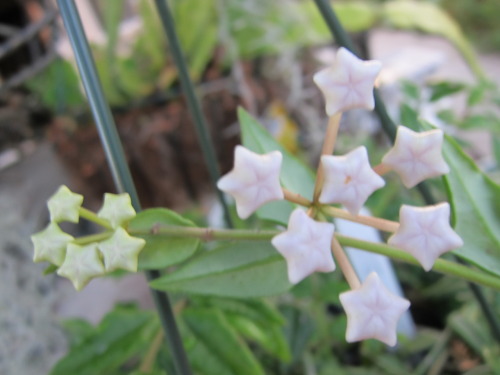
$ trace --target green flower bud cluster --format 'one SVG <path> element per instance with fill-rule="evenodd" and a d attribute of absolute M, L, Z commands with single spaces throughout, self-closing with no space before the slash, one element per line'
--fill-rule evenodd
<path fill-rule="evenodd" d="M 128 194 L 114 194 L 106 193 L 102 208 L 95 214 L 82 208 L 83 196 L 73 192 L 65 186 L 61 186 L 58 190 L 48 201 L 48 207 L 51 221 L 45 229 L 31 236 L 34 247 L 34 262 L 48 261 L 57 268 L 57 274 L 70 279 L 76 290 L 80 290 L 94 278 L 119 269 L 136 272 L 138 265 L 138 257 L 145 244 L 145 240 L 130 236 L 126 230 L 126 225 L 136 214 Z M 106 228 L 105 236 L 99 237 L 100 240 L 90 242 L 82 241 L 64 232 L 59 225 L 63 221 L 77 223 L 81 216 Z"/>

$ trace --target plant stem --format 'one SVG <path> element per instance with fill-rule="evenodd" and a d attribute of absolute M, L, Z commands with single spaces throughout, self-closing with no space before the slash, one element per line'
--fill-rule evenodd
<path fill-rule="evenodd" d="M 74 240 L 73 243 L 77 245 L 83 246 L 91 243 L 98 242 L 108 239 L 113 233 L 112 229 L 111 231 L 107 231 L 95 234 L 80 237 Z"/>
<path fill-rule="evenodd" d="M 186 238 L 198 238 L 205 241 L 224 240 L 250 240 L 261 241 L 270 240 L 275 236 L 281 233 L 281 231 L 271 230 L 260 231 L 239 229 L 240 230 L 220 229 L 178 226 L 157 225 L 149 230 L 131 231 L 130 235 L 146 235 L 150 234 L 163 236 Z M 500 278 L 496 276 L 453 262 L 442 259 L 437 259 L 432 270 L 438 272 L 448 275 L 455 276 L 465 280 L 500 290 Z M 334 235 L 341 246 L 345 246 L 352 247 L 387 256 L 393 259 L 420 266 L 419 262 L 408 253 L 384 243 L 376 243 L 357 239 L 339 234 Z"/>
<path fill-rule="evenodd" d="M 500 278 L 474 269 L 457 263 L 442 259 L 437 259 L 432 270 L 438 272 L 448 275 L 455 276 L 465 280 L 490 287 L 495 289 L 500 290 Z M 356 248 L 387 256 L 400 261 L 417 265 L 420 265 L 418 261 L 409 254 L 386 244 L 374 243 L 345 236 L 340 234 L 336 234 L 337 238 L 342 245 Z"/>
<path fill-rule="evenodd" d="M 190 238 L 197 238 L 204 241 L 227 240 L 269 240 L 276 235 L 280 233 L 279 231 L 271 230 L 264 231 L 254 230 L 223 229 L 203 228 L 195 227 L 177 226 L 157 225 L 149 231 L 130 231 L 131 235 L 151 234 L 158 235 L 167 235 L 171 237 Z"/>
<path fill-rule="evenodd" d="M 218 199 L 223 208 L 224 216 L 227 226 L 233 227 L 230 213 L 225 199 L 223 194 L 217 187 L 217 182 L 220 176 L 217 160 L 212 141 L 208 130 L 209 128 L 202 111 L 200 103 L 196 95 L 193 83 L 189 75 L 187 64 L 180 45 L 179 39 L 176 32 L 173 18 L 167 0 L 155 0 L 156 7 L 167 38 L 172 57 L 177 68 L 182 89 L 185 95 L 190 114 L 192 116 L 196 131 L 204 158 L 207 165 L 212 184 L 215 189 Z"/>
<path fill-rule="evenodd" d="M 322 149 L 321 155 L 331 155 L 333 152 L 338 132 L 341 117 L 342 113 L 340 112 L 330 117 L 328 123 L 327 129 Z M 315 184 L 314 188 L 313 201 L 314 203 L 318 202 L 319 195 L 320 195 L 324 180 L 324 174 L 322 166 L 320 160 L 317 171 Z"/>
<path fill-rule="evenodd" d="M 122 144 L 108 104 L 104 95 L 90 47 L 84 31 L 80 17 L 77 9 L 74 0 L 57 0 L 62 19 L 73 49 L 78 68 L 90 105 L 105 152 L 107 161 L 111 171 L 116 189 L 120 193 L 125 192 L 130 195 L 132 204 L 137 212 L 141 209 L 136 189 L 128 167 Z M 162 326 L 165 331 L 166 341 L 177 373 L 181 375 L 192 375 L 191 371 L 171 306 L 168 294 L 157 290 L 151 290 Z M 146 278 L 150 281 L 161 276 L 159 271 L 151 270 L 146 272 Z"/>
<path fill-rule="evenodd" d="M 139 367 L 139 371 L 144 373 L 151 372 L 154 362 L 159 351 L 161 347 L 161 344 L 164 338 L 164 334 L 162 330 L 159 330 L 155 336 L 148 350 Z"/>
<path fill-rule="evenodd" d="M 351 289 L 353 290 L 358 289 L 361 285 L 360 281 L 351 263 L 335 235 L 332 240 L 331 246 L 334 257 Z"/>
<path fill-rule="evenodd" d="M 284 188 L 283 187 L 284 198 L 289 201 L 305 207 L 310 207 L 313 203 L 306 198 L 297 193 L 292 192 Z"/>
<path fill-rule="evenodd" d="M 97 214 L 85 208 L 81 207 L 79 211 L 80 218 L 81 217 L 95 223 L 107 229 L 113 229 L 111 225 L 108 221 L 97 216 Z"/>
<path fill-rule="evenodd" d="M 382 163 L 372 168 L 376 174 L 377 173 L 380 176 L 382 176 L 386 174 L 391 171 L 392 171 L 392 168 Z"/>
<path fill-rule="evenodd" d="M 342 209 L 330 206 L 321 206 L 321 212 L 326 215 L 331 217 L 343 219 L 350 221 L 355 222 L 369 226 L 378 229 L 382 231 L 391 233 L 397 231 L 399 227 L 399 223 L 397 222 L 375 217 L 360 215 L 353 215 L 347 211 Z"/>

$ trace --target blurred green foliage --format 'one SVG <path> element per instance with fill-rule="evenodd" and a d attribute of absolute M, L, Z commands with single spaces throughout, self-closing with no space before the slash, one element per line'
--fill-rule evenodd
<path fill-rule="evenodd" d="M 500 1 L 496 0 L 440 0 L 440 4 L 452 15 L 462 27 L 464 31 L 474 43 L 475 46 L 485 50 L 500 51 L 500 23 L 497 21 L 500 14 Z"/>

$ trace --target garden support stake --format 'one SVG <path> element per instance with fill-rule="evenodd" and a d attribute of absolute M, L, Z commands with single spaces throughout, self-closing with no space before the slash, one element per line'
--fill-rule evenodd
<path fill-rule="evenodd" d="M 92 111 L 112 174 L 117 191 L 129 193 L 136 212 L 140 210 L 140 203 L 138 197 L 118 134 L 110 109 L 106 102 L 91 53 L 74 0 L 58 0 L 59 9 L 74 52 L 80 74 Z M 181 375 L 191 375 L 191 370 L 182 343 L 168 295 L 164 292 L 152 290 L 152 294 L 160 317 L 170 351 L 177 373 Z M 153 280 L 161 276 L 157 270 L 146 272 L 147 280 Z"/>

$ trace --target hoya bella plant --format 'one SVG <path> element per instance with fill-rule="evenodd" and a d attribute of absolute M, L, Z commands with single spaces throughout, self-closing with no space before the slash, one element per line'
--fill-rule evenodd
<path fill-rule="evenodd" d="M 149 284 L 157 289 L 236 297 L 257 297 L 282 293 L 315 272 L 333 272 L 338 265 L 351 289 L 340 294 L 340 301 L 347 315 L 346 341 L 353 342 L 373 338 L 393 347 L 397 341 L 396 329 L 399 318 L 410 307 L 410 302 L 390 292 L 383 284 L 377 273 L 372 273 L 364 280 L 359 280 L 342 246 L 349 246 L 387 255 L 397 259 L 419 264 L 427 271 L 432 269 L 478 283 L 499 288 L 500 283 L 497 277 L 438 257 L 445 253 L 463 246 L 463 241 L 450 225 L 450 205 L 446 202 L 424 207 L 403 205 L 399 212 L 399 222 L 358 214 L 373 191 L 385 187 L 384 175 L 392 171 L 398 174 L 404 186 L 410 188 L 427 179 L 447 174 L 450 169 L 442 155 L 443 130 L 433 129 L 417 133 L 403 126 L 398 127 L 395 143 L 376 167 L 371 167 L 367 150 L 363 145 L 342 156 L 333 156 L 334 149 L 342 113 L 355 108 L 374 109 L 373 86 L 382 65 L 376 61 L 363 61 L 341 47 L 332 66 L 314 74 L 314 80 L 325 97 L 328 124 L 316 177 L 308 184 L 301 184 L 301 191 L 292 191 L 298 180 L 309 180 L 311 175 L 241 109 L 240 118 L 246 124 L 243 132 L 252 135 L 245 146 L 236 146 L 233 169 L 218 181 L 218 188 L 233 197 L 239 218 L 246 219 L 255 213 L 278 223 L 288 221 L 286 230 L 255 230 L 200 228 L 174 212 L 164 209 L 145 210 L 136 215 L 127 194 L 106 194 L 102 208 L 96 214 L 82 207 L 83 197 L 62 186 L 48 201 L 51 222 L 44 230 L 32 236 L 34 247 L 34 262 L 51 262 L 50 270 L 70 280 L 78 291 L 92 279 L 120 269 L 134 272 L 140 269 L 155 269 L 175 265 L 180 266 Z M 336 231 L 332 221 L 335 217 L 367 225 L 390 234 L 387 243 L 374 243 L 344 236 Z M 78 222 L 80 217 L 89 220 L 103 227 L 101 233 L 75 238 L 59 229 L 61 221 Z M 200 241 L 242 241 L 240 248 L 232 246 L 207 251 L 195 257 Z M 221 286 L 217 275 L 231 271 L 232 285 Z M 277 254 L 282 254 L 278 259 L 269 253 L 269 241 Z M 250 270 L 237 271 L 244 264 L 251 264 Z M 252 253 L 241 257 L 241 250 Z"/>

